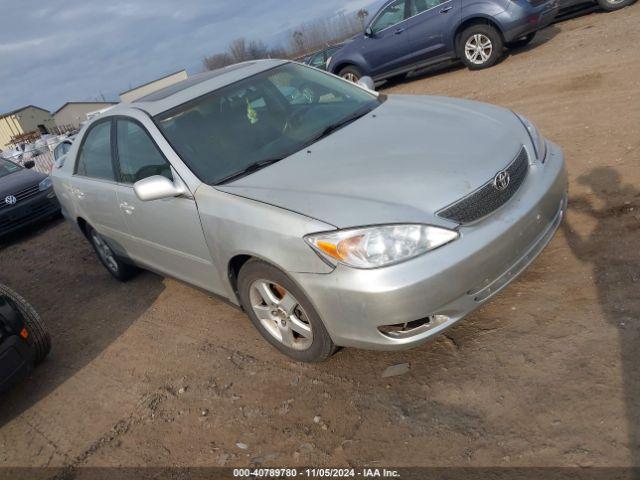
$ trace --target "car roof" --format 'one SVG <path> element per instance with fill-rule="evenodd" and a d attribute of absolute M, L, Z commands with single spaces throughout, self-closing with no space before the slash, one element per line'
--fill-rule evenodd
<path fill-rule="evenodd" d="M 130 103 L 124 103 L 110 109 L 107 116 L 115 115 L 132 107 L 142 110 L 153 116 L 157 115 L 206 94 L 251 76 L 287 63 L 287 60 L 257 60 L 232 65 L 227 67 L 198 74 L 145 96 Z"/>

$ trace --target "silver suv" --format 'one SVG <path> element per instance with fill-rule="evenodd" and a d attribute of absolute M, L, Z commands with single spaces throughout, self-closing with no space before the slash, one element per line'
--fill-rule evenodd
<path fill-rule="evenodd" d="M 92 244 L 105 267 L 116 279 L 127 280 L 139 266 L 174 277 L 226 298 L 244 309 L 260 333 L 282 352 L 299 361 L 326 360 L 340 345 L 384 350 L 413 347 L 454 324 L 509 283 L 538 255 L 557 229 L 566 206 L 566 176 L 561 149 L 544 139 L 530 122 L 508 110 L 474 102 L 434 97 L 382 95 L 318 70 L 295 63 L 270 60 L 237 65 L 200 75 L 104 113 L 85 127 L 52 176 L 65 215 Z"/>

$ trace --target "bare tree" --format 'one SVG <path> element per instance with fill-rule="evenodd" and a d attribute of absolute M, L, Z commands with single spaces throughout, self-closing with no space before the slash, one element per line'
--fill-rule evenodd
<path fill-rule="evenodd" d="M 225 67 L 234 63 L 234 62 L 230 55 L 226 53 L 218 53 L 203 59 L 203 65 L 206 70 L 213 70 Z"/>
<path fill-rule="evenodd" d="M 235 39 L 231 42 L 228 48 L 229 53 L 232 58 L 235 62 L 241 62 L 249 59 L 248 58 L 246 41 L 247 40 L 243 37 Z"/>
<path fill-rule="evenodd" d="M 265 58 L 298 58 L 325 48 L 329 45 L 343 41 L 360 31 L 369 13 L 363 8 L 355 14 L 347 15 L 343 13 L 329 17 L 318 19 L 301 25 L 288 33 L 290 44 L 283 46 L 267 46 L 260 38 L 248 41 L 244 38 L 238 38 L 231 42 L 225 52 L 211 55 L 203 58 L 203 65 L 205 69 L 210 70 L 223 67 L 235 63 L 250 60 Z"/>
<path fill-rule="evenodd" d="M 367 9 L 361 8 L 356 14 L 356 15 L 360 21 L 362 26 L 363 31 L 364 30 L 366 21 L 366 19 L 369 15 L 369 11 Z"/>

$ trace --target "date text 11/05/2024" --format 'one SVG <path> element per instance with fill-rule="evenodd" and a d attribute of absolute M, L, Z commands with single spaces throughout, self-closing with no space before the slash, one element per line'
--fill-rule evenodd
<path fill-rule="evenodd" d="M 251 477 L 256 478 L 292 478 L 296 477 L 317 478 L 400 478 L 399 472 L 395 470 L 380 468 L 366 468 L 358 469 L 348 468 L 344 469 L 326 468 L 309 468 L 301 470 L 290 468 L 259 468 L 257 469 L 233 469 L 233 476 L 237 478 Z"/>

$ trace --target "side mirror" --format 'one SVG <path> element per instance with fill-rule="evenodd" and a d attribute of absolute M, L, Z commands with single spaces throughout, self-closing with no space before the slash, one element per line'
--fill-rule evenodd
<path fill-rule="evenodd" d="M 142 201 L 151 201 L 161 199 L 174 197 L 182 195 L 186 193 L 185 187 L 177 186 L 169 179 L 163 176 L 155 175 L 136 182 L 133 186 L 136 196 Z"/>
<path fill-rule="evenodd" d="M 369 25 L 364 31 L 364 35 L 367 37 L 372 37 L 373 35 L 373 31 L 371 27 Z"/>
<path fill-rule="evenodd" d="M 35 167 L 35 162 L 32 160 L 28 160 L 23 163 L 24 168 L 29 169 L 31 169 Z"/>
<path fill-rule="evenodd" d="M 364 76 L 358 80 L 357 84 L 362 87 L 370 91 L 374 92 L 375 90 L 375 84 L 372 78 L 368 76 Z"/>

